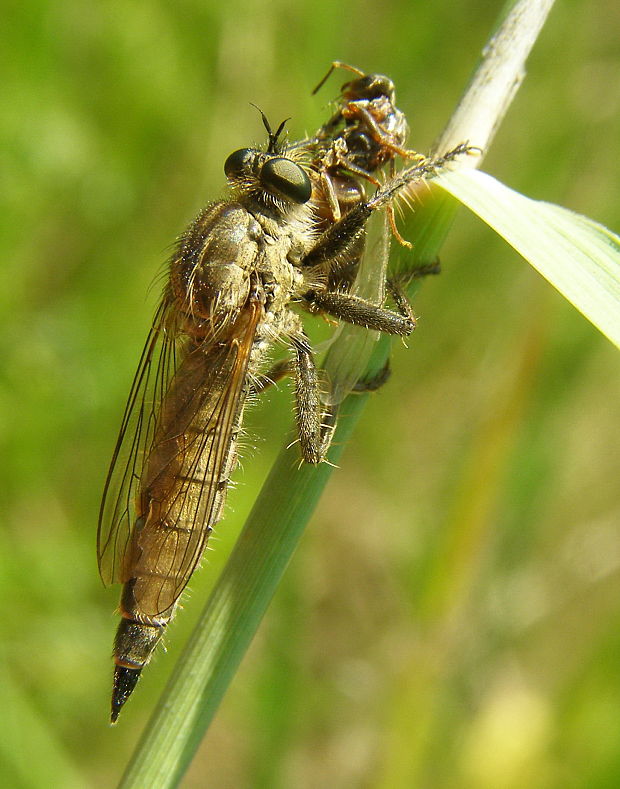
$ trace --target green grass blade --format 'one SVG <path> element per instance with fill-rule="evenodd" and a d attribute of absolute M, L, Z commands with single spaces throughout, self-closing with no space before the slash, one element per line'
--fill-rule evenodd
<path fill-rule="evenodd" d="M 620 238 L 605 227 L 583 216 L 556 205 L 531 199 L 507 187 L 488 174 L 482 172 L 461 170 L 440 175 L 436 182 L 478 215 L 511 245 L 604 334 L 620 348 Z"/>

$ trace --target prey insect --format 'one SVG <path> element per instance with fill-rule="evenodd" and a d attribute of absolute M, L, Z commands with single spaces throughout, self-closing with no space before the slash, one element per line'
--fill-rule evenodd
<path fill-rule="evenodd" d="M 422 155 L 406 148 L 409 127 L 404 113 L 397 108 L 395 102 L 396 97 L 394 83 L 384 75 L 367 73 L 336 60 L 312 93 L 317 93 L 335 69 L 345 69 L 357 76 L 342 86 L 335 113 L 317 132 L 312 143 L 317 151 L 314 163 L 320 174 L 322 188 L 327 206 L 336 221 L 353 204 L 364 198 L 360 179 L 379 187 L 381 182 L 373 175 L 389 164 L 389 175 L 394 175 L 396 157 L 420 163 L 426 158 Z M 401 244 L 408 246 L 397 231 L 391 204 L 386 208 L 392 233 Z"/>
<path fill-rule="evenodd" d="M 393 178 L 397 162 L 428 165 L 431 171 L 438 162 L 407 148 L 409 128 L 405 115 L 396 105 L 396 94 L 393 82 L 385 75 L 368 73 L 336 60 L 312 93 L 317 93 L 336 69 L 344 69 L 355 76 L 342 85 L 333 114 L 314 136 L 302 143 L 311 153 L 311 170 L 315 183 L 315 202 L 317 206 L 317 219 L 323 231 L 358 204 L 364 202 L 370 186 L 380 188 L 383 169 Z M 405 309 L 415 326 L 415 318 L 402 293 L 411 278 L 439 273 L 439 261 L 416 269 L 397 279 L 388 279 L 388 262 L 391 237 L 395 238 L 404 248 L 411 248 L 411 244 L 402 238 L 396 226 L 392 201 L 388 201 L 382 223 L 374 216 L 347 256 L 331 266 L 328 283 L 329 289 L 350 292 L 379 304 L 384 302 L 387 290 L 401 310 Z M 337 367 L 337 375 L 333 376 L 324 397 L 335 409 L 339 401 L 354 387 L 358 389 L 369 386 L 358 381 L 371 355 L 377 333 L 341 326 L 336 336 L 346 340 L 331 350 L 327 358 L 326 377 Z M 447 160 L 462 153 L 460 149 L 446 156 Z"/>
<path fill-rule="evenodd" d="M 231 191 L 229 199 L 206 206 L 181 236 L 169 264 L 168 279 L 133 382 L 103 494 L 98 528 L 98 560 L 103 581 L 123 584 L 120 606 L 121 619 L 114 642 L 114 677 L 111 718 L 115 722 L 175 612 L 180 597 L 203 554 L 214 525 L 221 517 L 230 478 L 237 461 L 237 444 L 248 396 L 265 388 L 271 348 L 278 342 L 288 346 L 295 385 L 296 419 L 302 460 L 315 465 L 325 459 L 335 425 L 329 407 L 321 404 L 319 377 L 311 348 L 296 307 L 397 336 L 407 336 L 415 328 L 408 309 L 397 301 L 397 312 L 328 285 L 333 271 L 357 253 L 370 215 L 387 206 L 408 185 L 433 174 L 445 159 L 403 170 L 378 189 L 370 200 L 360 199 L 341 217 L 323 225 L 317 217 L 316 175 L 303 164 L 308 152 L 303 146 L 286 147 L 281 138 L 284 122 L 274 134 L 263 114 L 268 137 L 267 149 L 243 148 L 229 155 L 224 167 Z"/>

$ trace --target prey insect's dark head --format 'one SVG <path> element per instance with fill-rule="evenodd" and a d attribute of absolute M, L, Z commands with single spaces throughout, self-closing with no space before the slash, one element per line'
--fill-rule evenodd
<path fill-rule="evenodd" d="M 367 74 L 357 79 L 349 81 L 343 85 L 341 91 L 343 98 L 349 101 L 364 100 L 373 100 L 385 97 L 393 103 L 395 100 L 395 88 L 393 83 L 387 76 L 376 74 Z"/>
<path fill-rule="evenodd" d="M 368 74 L 355 67 L 340 61 L 334 61 L 326 74 L 312 92 L 313 95 L 317 93 L 336 69 L 343 69 L 355 74 L 357 78 L 346 82 L 341 89 L 341 96 L 344 101 L 372 100 L 384 97 L 393 103 L 395 99 L 395 90 L 394 83 L 386 76 L 378 74 Z"/>
<path fill-rule="evenodd" d="M 268 200 L 300 205 L 309 201 L 312 191 L 312 185 L 309 177 L 303 168 L 296 162 L 284 155 L 284 147 L 279 140 L 281 134 L 288 119 L 282 121 L 274 134 L 264 113 L 259 109 L 263 122 L 268 134 L 268 146 L 266 152 L 253 148 L 242 148 L 229 155 L 224 166 L 225 174 L 232 183 L 244 191 L 253 194 L 264 202 Z"/>

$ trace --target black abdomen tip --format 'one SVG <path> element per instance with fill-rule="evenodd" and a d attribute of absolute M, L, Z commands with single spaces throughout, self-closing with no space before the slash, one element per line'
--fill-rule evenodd
<path fill-rule="evenodd" d="M 129 668 L 124 666 L 116 665 L 114 673 L 114 680 L 111 709 L 111 724 L 116 722 L 122 708 L 134 689 L 141 673 L 141 669 L 137 669 Z"/>

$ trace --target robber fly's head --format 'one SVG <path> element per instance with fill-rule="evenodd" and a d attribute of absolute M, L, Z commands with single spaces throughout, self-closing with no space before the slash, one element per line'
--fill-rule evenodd
<path fill-rule="evenodd" d="M 301 165 L 286 156 L 283 146 L 278 141 L 286 121 L 282 122 L 274 134 L 265 116 L 261 111 L 263 122 L 268 132 L 269 142 L 266 152 L 255 148 L 244 148 L 233 152 L 227 159 L 224 166 L 225 174 L 234 187 L 244 194 L 249 194 L 261 202 L 285 209 L 287 206 L 302 205 L 310 199 L 312 191 L 312 185 L 309 177 Z"/>

